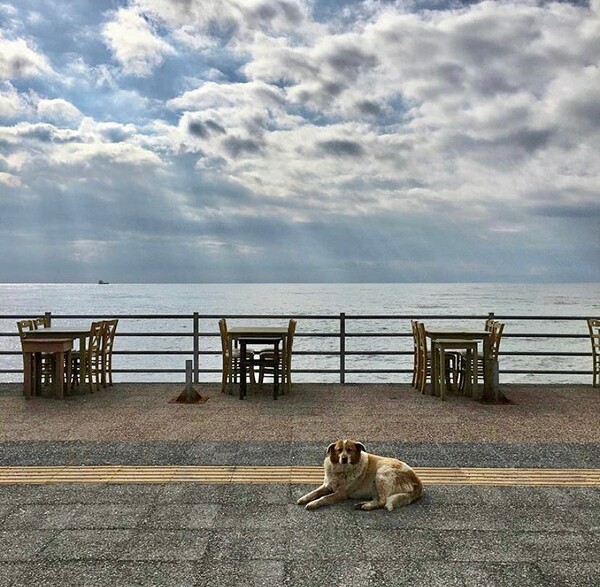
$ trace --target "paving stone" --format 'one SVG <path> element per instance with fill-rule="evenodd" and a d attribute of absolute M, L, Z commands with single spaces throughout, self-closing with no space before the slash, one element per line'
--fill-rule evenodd
<path fill-rule="evenodd" d="M 281 587 L 285 585 L 286 565 L 283 561 L 254 559 L 250 560 L 232 560 L 212 559 L 206 556 L 196 568 L 196 587 L 230 587 L 240 585 L 246 587 Z"/>
<path fill-rule="evenodd" d="M 32 563 L 28 562 L 27 563 L 19 562 L 0 562 L 0 585 L 7 587 L 22 584 L 20 581 L 20 577 L 30 568 Z"/>
<path fill-rule="evenodd" d="M 491 563 L 486 562 L 481 564 L 461 565 L 459 567 L 463 576 L 466 587 L 480 587 L 483 585 L 493 585 L 499 587 L 513 587 L 517 585 L 521 587 L 556 587 L 557 584 L 549 584 L 546 579 L 540 571 L 537 565 L 528 563 Z"/>
<path fill-rule="evenodd" d="M 191 530 L 152 530 L 144 529 L 138 531 L 123 551 L 120 557 L 123 560 L 150 561 L 196 561 L 202 558 L 209 542 L 212 531 L 207 529 Z"/>
<path fill-rule="evenodd" d="M 454 563 L 446 561 L 408 561 L 378 562 L 377 569 L 379 584 L 389 587 L 413 587 L 417 585 L 425 585 L 431 587 L 511 587 L 518 585 L 522 587 L 551 587 L 545 580 L 535 565 L 525 564 L 483 564 Z"/>
<path fill-rule="evenodd" d="M 366 587 L 380 585 L 376 580 L 376 572 L 373 564 L 369 561 L 361 560 L 357 557 L 352 559 L 352 553 L 340 552 L 338 556 L 326 559 L 320 558 L 318 552 L 310 560 L 292 561 L 288 566 L 287 580 L 285 584 L 291 587 L 312 587 L 316 585 L 321 585 L 345 587 Z"/>
<path fill-rule="evenodd" d="M 439 534 L 449 554 L 447 559 L 455 561 L 526 562 L 549 561 L 587 561 L 597 559 L 600 551 L 600 542 L 597 534 L 586 532 L 513 531 L 495 532 L 457 530 Z"/>
<path fill-rule="evenodd" d="M 203 529 L 212 528 L 219 511 L 219 504 L 188 504 L 170 503 L 164 504 L 156 505 L 144 512 L 144 517 L 135 521 L 138 527 L 152 529 L 185 530 L 188 529 Z M 222 522 L 219 518 L 219 523 L 221 526 Z"/>
<path fill-rule="evenodd" d="M 133 528 L 137 526 L 151 510 L 153 506 L 146 504 L 142 505 L 115 503 L 93 503 L 91 504 L 78 504 L 75 506 L 70 506 L 73 513 L 72 517 L 67 521 L 66 528 L 79 529 L 124 529 Z"/>
<path fill-rule="evenodd" d="M 72 505 L 50 504 L 21 504 L 13 508 L 11 514 L 6 517 L 3 523 L 3 527 L 8 530 L 15 530 L 27 528 L 34 529 L 52 529 L 69 527 L 70 521 L 73 517 L 75 513 L 75 509 Z"/>
<path fill-rule="evenodd" d="M 133 531 L 128 529 L 102 529 L 80 530 L 65 529 L 56 534 L 55 538 L 47 544 L 43 554 L 44 559 L 50 561 L 59 560 L 63 561 L 76 560 L 117 560 L 121 558 L 124 550 L 133 536 Z"/>
<path fill-rule="evenodd" d="M 385 530 L 366 528 L 362 528 L 361 532 L 363 543 L 363 554 L 369 560 L 414 560 L 423 559 L 435 561 L 445 559 L 446 553 L 443 542 L 440 538 L 440 532 L 413 528 Z"/>
<path fill-rule="evenodd" d="M 214 529 L 211 534 L 210 541 L 206 550 L 208 560 L 238 560 L 271 559 L 279 560 L 287 558 L 290 541 L 290 529 L 277 527 L 266 530 L 258 530 L 245 528 L 229 529 Z"/>
<path fill-rule="evenodd" d="M 54 530 L 39 530 L 21 529 L 19 530 L 12 530 L 0 531 L 0 562 L 8 562 L 29 561 L 35 559 L 53 539 L 58 532 Z"/>
<path fill-rule="evenodd" d="M 567 564 L 560 562 L 545 561 L 537 564 L 542 574 L 551 586 L 570 587 L 597 587 L 600 583 L 600 563 L 597 556 L 593 562 L 570 562 Z"/>
<path fill-rule="evenodd" d="M 34 585 L 42 587 L 60 587 L 82 585 L 93 587 L 113 587 L 117 586 L 138 587 L 194 587 L 196 579 L 195 570 L 191 564 L 178 562 L 174 563 L 151 562 L 145 561 L 140 563 L 132 562 L 92 561 L 62 561 L 60 562 L 37 562 L 31 565 L 21 577 L 10 587 L 30 587 Z"/>

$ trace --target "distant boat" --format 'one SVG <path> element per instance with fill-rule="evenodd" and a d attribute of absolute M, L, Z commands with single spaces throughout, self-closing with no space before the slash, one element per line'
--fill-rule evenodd
<path fill-rule="evenodd" d="M 100 280 L 99 279 L 98 284 L 109 284 L 109 282 L 106 282 L 102 280 Z"/>

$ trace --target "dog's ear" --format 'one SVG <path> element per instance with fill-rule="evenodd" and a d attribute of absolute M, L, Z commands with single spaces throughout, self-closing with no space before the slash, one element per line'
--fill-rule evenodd
<path fill-rule="evenodd" d="M 358 442 L 356 442 L 356 448 L 360 451 L 366 452 L 366 448 L 365 447 L 362 443 Z"/>
<path fill-rule="evenodd" d="M 327 449 L 327 454 L 331 454 L 331 453 L 335 447 L 336 443 L 334 442 L 329 445 Z"/>

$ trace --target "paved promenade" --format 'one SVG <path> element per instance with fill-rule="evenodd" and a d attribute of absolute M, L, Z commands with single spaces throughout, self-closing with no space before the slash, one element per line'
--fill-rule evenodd
<path fill-rule="evenodd" d="M 512 405 L 485 405 L 452 395 L 447 402 L 416 393 L 405 385 L 296 385 L 294 392 L 273 402 L 269 389 L 252 392 L 245 401 L 221 393 L 217 385 L 196 386 L 209 400 L 204 404 L 186 405 L 168 403 L 184 385 L 122 384 L 95 394 L 68 397 L 65 401 L 38 398 L 26 403 L 17 384 L 0 386 L 0 585 L 184 585 L 247 586 L 503 585 L 590 586 L 600 584 L 600 493 L 595 470 L 600 469 L 600 394 L 589 386 L 502 386 Z M 370 451 L 397 457 L 420 469 L 429 480 L 422 501 L 392 512 L 356 512 L 349 501 L 308 513 L 294 501 L 316 483 L 326 446 L 340 436 L 361 439 Z M 176 477 L 179 471 L 211 473 L 197 482 Z M 22 483 L 1 483 L 17 470 L 26 472 Z M 109 475 L 118 469 L 126 477 L 85 477 L 93 470 Z M 509 472 L 505 468 L 534 469 L 520 479 Z M 468 478 L 465 471 L 489 468 L 487 475 Z M 72 476 L 69 483 L 60 482 L 59 469 Z M 304 470 L 308 478 L 292 477 L 293 470 Z"/>

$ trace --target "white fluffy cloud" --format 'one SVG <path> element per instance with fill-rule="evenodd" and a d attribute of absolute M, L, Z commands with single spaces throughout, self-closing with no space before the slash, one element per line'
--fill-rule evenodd
<path fill-rule="evenodd" d="M 53 99 L 47 100 L 43 99 L 38 102 L 37 111 L 40 119 L 61 124 L 73 125 L 78 123 L 83 119 L 83 114 L 71 103 L 63 99 Z"/>
<path fill-rule="evenodd" d="M 18 93 L 15 87 L 9 82 L 0 83 L 0 118 L 12 118 L 21 115 L 26 114 L 31 111 L 31 106 L 27 98 Z"/>
<path fill-rule="evenodd" d="M 47 59 L 33 48 L 23 39 L 10 40 L 3 37 L 1 30 L 0 33 L 0 79 L 14 79 L 23 77 L 36 76 L 50 73 L 52 71 Z"/>
<path fill-rule="evenodd" d="M 114 20 L 105 25 L 103 31 L 104 38 L 117 59 L 120 63 L 125 73 L 143 77 L 151 74 L 154 68 L 162 63 L 166 55 L 174 54 L 174 50 L 170 45 L 157 35 L 148 19 L 136 9 L 121 8 L 117 11 Z"/>

